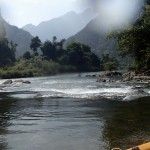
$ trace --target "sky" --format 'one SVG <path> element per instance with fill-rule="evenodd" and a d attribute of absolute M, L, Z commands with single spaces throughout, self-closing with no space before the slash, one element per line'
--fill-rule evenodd
<path fill-rule="evenodd" d="M 118 26 L 127 24 L 133 21 L 137 16 L 141 10 L 143 6 L 144 2 L 144 0 L 0 0 L 0 6 L 2 14 L 2 15 L 7 22 L 13 25 L 20 27 L 24 26 L 24 25 L 32 23 L 32 24 L 37 25 L 42 21 L 46 21 L 63 15 L 68 12 L 73 10 L 74 11 L 78 13 L 84 10 L 89 7 L 98 13 L 99 13 L 101 22 L 104 22 L 105 29 L 107 24 L 109 29 L 110 28 L 114 26 L 118 28 Z M 99 22 L 101 26 L 103 25 Z"/>
<path fill-rule="evenodd" d="M 77 6 L 79 6 L 77 3 L 78 0 L 0 0 L 0 6 L 2 15 L 8 23 L 21 27 L 27 24 L 33 23 L 31 24 L 37 25 L 42 21 L 50 20 L 50 19 L 58 17 L 65 14 L 66 13 L 73 10 L 74 11 L 78 13 L 85 9 Z"/>

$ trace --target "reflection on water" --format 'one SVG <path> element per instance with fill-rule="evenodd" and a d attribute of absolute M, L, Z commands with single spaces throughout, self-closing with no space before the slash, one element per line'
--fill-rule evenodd
<path fill-rule="evenodd" d="M 0 101 L 0 149 L 5 150 L 10 148 L 14 150 L 23 150 L 30 149 L 45 150 L 49 149 L 53 150 L 57 149 L 58 150 L 71 150 L 69 149 L 77 150 L 75 149 L 84 150 L 103 150 L 118 146 L 122 148 L 130 147 L 145 140 L 150 140 L 150 122 L 149 118 L 150 114 L 150 105 L 149 98 L 140 99 L 136 101 L 124 102 L 106 100 L 60 99 L 17 99 L 9 98 L 5 95 L 0 94 L 2 98 Z"/>
<path fill-rule="evenodd" d="M 103 124 L 95 115 L 95 113 L 89 113 L 96 108 L 88 106 L 89 102 L 85 100 L 73 99 L 40 99 L 36 98 L 32 99 L 19 99 L 11 98 L 7 97 L 4 93 L 0 102 L 1 109 L 0 107 L 0 114 L 1 116 L 0 121 L 0 125 L 3 130 L 0 130 L 0 139 L 1 150 L 4 150 L 9 148 L 15 150 L 23 150 L 30 149 L 45 150 L 49 149 L 53 150 L 58 149 L 70 150 L 70 148 L 74 150 L 77 149 L 85 149 L 90 150 L 99 148 L 99 142 L 101 146 L 104 144 L 102 140 L 102 136 L 99 132 L 99 128 L 102 128 Z"/>
<path fill-rule="evenodd" d="M 110 147 L 114 147 L 118 146 L 124 149 L 127 148 L 137 145 L 141 144 L 146 141 L 150 141 L 150 118 L 149 120 L 150 112 L 150 98 L 148 97 L 146 98 L 142 98 L 136 101 L 132 101 L 125 103 L 121 102 L 118 106 L 110 110 L 110 115 L 105 118 L 106 119 L 104 128 L 103 133 L 104 139 L 108 142 L 108 146 Z"/>
<path fill-rule="evenodd" d="M 6 95 L 1 93 L 1 98 L 3 99 L 0 99 L 0 150 L 7 150 L 8 148 L 8 144 L 6 138 L 5 140 L 5 135 L 9 134 L 8 133 L 7 127 L 11 124 L 9 124 L 10 116 L 8 115 L 12 106 L 13 102 L 14 101 L 10 101 L 4 96 Z"/>

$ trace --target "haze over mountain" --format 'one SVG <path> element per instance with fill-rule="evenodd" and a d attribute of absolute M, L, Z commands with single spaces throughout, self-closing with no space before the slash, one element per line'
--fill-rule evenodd
<path fill-rule="evenodd" d="M 49 39 L 50 39 L 54 36 L 56 36 L 58 39 L 59 40 L 63 38 L 67 38 L 75 34 L 84 28 L 96 15 L 91 9 L 88 9 L 83 12 L 78 14 L 73 11 L 69 12 L 62 16 L 57 18 L 51 19 L 53 20 L 45 21 L 41 22 L 38 26 L 35 26 L 31 24 L 29 24 L 23 27 L 23 29 L 29 32 L 34 36 L 39 36 L 39 38 L 43 41 Z"/>
<path fill-rule="evenodd" d="M 76 42 L 80 42 L 86 44 L 90 46 L 92 51 L 99 56 L 101 56 L 101 54 L 106 54 L 108 53 L 115 57 L 116 53 L 116 41 L 113 39 L 109 39 L 107 38 L 107 34 L 103 32 L 103 30 L 97 23 L 97 18 L 89 22 L 86 27 L 76 34 L 67 39 L 66 44 L 74 41 Z"/>
<path fill-rule="evenodd" d="M 30 43 L 32 38 L 33 38 L 30 33 L 22 29 L 17 28 L 19 27 L 13 26 L 8 23 L 2 18 L 1 13 L 0 15 L 0 25 L 4 31 L 0 31 L 3 32 L 7 33 L 6 34 L 6 39 L 7 37 L 8 41 L 12 41 L 12 42 L 17 44 L 17 47 L 16 56 L 20 56 L 24 54 L 24 52 L 28 51 L 29 49 L 30 51 Z"/>

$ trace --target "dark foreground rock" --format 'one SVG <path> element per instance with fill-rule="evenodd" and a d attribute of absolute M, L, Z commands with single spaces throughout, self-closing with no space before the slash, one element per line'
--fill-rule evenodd
<path fill-rule="evenodd" d="M 21 82 L 23 83 L 28 84 L 31 84 L 31 82 L 27 80 L 25 81 Z"/>
<path fill-rule="evenodd" d="M 103 71 L 100 75 L 99 73 L 99 77 L 107 77 L 118 76 L 122 76 L 122 73 L 117 71 L 108 71 L 104 72 Z"/>
<path fill-rule="evenodd" d="M 13 81 L 9 79 L 10 80 L 6 80 L 3 84 L 12 84 L 13 82 Z"/>
<path fill-rule="evenodd" d="M 122 78 L 123 77 L 122 81 L 125 82 L 145 82 L 150 83 L 150 77 L 147 73 L 147 76 L 145 73 L 141 73 L 137 74 L 138 73 L 131 71 L 133 72 L 128 72 L 124 74 L 123 74 Z"/>
<path fill-rule="evenodd" d="M 6 80 L 3 84 L 7 85 L 6 84 L 18 83 L 31 84 L 31 82 L 27 80 L 21 80 L 23 79 L 16 80 L 12 80 L 8 79 L 10 80 Z"/>

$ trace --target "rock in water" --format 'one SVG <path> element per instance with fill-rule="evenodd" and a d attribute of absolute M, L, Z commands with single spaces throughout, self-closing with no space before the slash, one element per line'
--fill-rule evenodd
<path fill-rule="evenodd" d="M 31 84 L 31 82 L 26 80 L 27 81 L 23 81 L 22 83 L 29 84 Z"/>
<path fill-rule="evenodd" d="M 12 80 L 8 79 L 10 80 L 6 80 L 3 84 L 12 84 Z"/>

